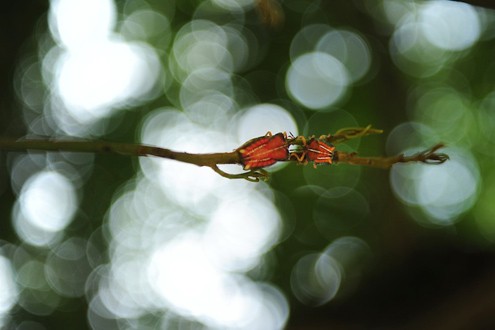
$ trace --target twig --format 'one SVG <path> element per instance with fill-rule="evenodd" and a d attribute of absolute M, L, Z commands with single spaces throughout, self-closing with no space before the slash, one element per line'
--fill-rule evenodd
<path fill-rule="evenodd" d="M 17 140 L 4 138 L 0 138 L 0 150 L 17 151 L 60 151 L 101 153 L 118 154 L 128 156 L 153 156 L 175 160 L 199 166 L 210 166 L 220 164 L 235 164 L 239 163 L 239 156 L 234 152 L 218 153 L 198 154 L 179 152 L 164 148 L 139 144 L 121 143 L 98 141 L 78 141 L 56 140 L 43 140 L 31 139 Z"/>
<path fill-rule="evenodd" d="M 420 153 L 414 154 L 410 156 L 406 156 L 402 154 L 390 157 L 358 157 L 356 153 L 348 153 L 340 151 L 335 151 L 334 156 L 334 163 L 344 163 L 354 165 L 368 166 L 387 169 L 393 165 L 399 163 L 421 162 L 427 164 L 432 164 L 434 165 L 443 163 L 449 159 L 449 155 L 442 153 L 436 153 L 437 150 L 445 146 L 442 144 L 438 144 Z"/>
<path fill-rule="evenodd" d="M 164 148 L 139 144 L 121 143 L 98 141 L 74 141 L 29 139 L 19 140 L 4 138 L 0 138 L 0 150 L 13 151 L 56 151 L 85 152 L 115 154 L 130 156 L 154 156 L 174 160 L 199 166 L 207 166 L 213 169 L 217 173 L 227 178 L 243 178 L 250 181 L 268 180 L 268 176 L 267 172 L 263 170 L 254 170 L 238 174 L 229 174 L 220 170 L 217 165 L 220 164 L 239 164 L 240 160 L 237 152 L 196 154 L 183 152 L 179 152 Z"/>
<path fill-rule="evenodd" d="M 319 140 L 336 145 L 352 139 L 359 138 L 370 135 L 375 134 L 382 134 L 383 130 L 373 128 L 369 125 L 366 127 L 353 127 L 341 129 L 334 134 L 322 135 L 319 138 Z M 298 136 L 289 141 L 291 145 L 298 145 L 300 146 L 305 144 L 306 138 L 302 136 Z"/>
<path fill-rule="evenodd" d="M 97 141 L 75 140 L 65 140 L 17 139 L 0 138 L 0 150 L 13 151 L 60 151 L 116 154 L 128 156 L 152 156 L 174 160 L 190 164 L 209 167 L 218 174 L 229 179 L 244 179 L 254 182 L 269 179 L 269 173 L 264 169 L 264 165 L 252 168 L 245 172 L 237 174 L 231 174 L 219 169 L 217 165 L 226 164 L 243 164 L 246 169 L 250 168 L 245 163 L 247 156 L 242 154 L 241 149 L 246 148 L 246 144 L 257 143 L 250 151 L 249 157 L 258 161 L 252 164 L 263 164 L 267 158 L 267 165 L 275 162 L 273 154 L 277 153 L 277 157 L 286 153 L 288 158 L 276 158 L 277 161 L 298 161 L 288 156 L 290 146 L 294 145 L 299 149 L 307 140 L 301 136 L 287 138 L 285 134 L 280 133 L 272 136 L 271 133 L 265 137 L 256 138 L 247 142 L 237 149 L 231 152 L 198 154 L 174 151 L 169 149 L 146 145 Z M 342 163 L 383 168 L 389 168 L 396 163 L 419 162 L 427 164 L 440 164 L 449 159 L 448 155 L 435 152 L 445 145 L 438 144 L 426 151 L 409 156 L 399 155 L 391 157 L 360 157 L 355 153 L 348 153 L 336 150 L 333 155 L 333 163 Z M 383 131 L 369 127 L 362 128 L 348 128 L 339 130 L 335 135 L 324 135 L 319 138 L 327 142 L 337 144 L 354 138 L 358 138 L 372 134 L 379 134 Z"/>
<path fill-rule="evenodd" d="M 320 137 L 320 139 L 326 140 L 326 142 L 336 144 L 344 142 L 351 139 L 358 138 L 373 134 L 382 134 L 384 130 L 372 128 L 369 124 L 367 127 L 363 128 L 358 127 L 346 128 L 342 129 L 338 131 L 333 135 L 329 135 Z"/>

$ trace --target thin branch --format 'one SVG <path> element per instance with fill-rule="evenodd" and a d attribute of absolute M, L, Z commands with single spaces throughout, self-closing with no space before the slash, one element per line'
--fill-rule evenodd
<path fill-rule="evenodd" d="M 101 153 L 116 154 L 128 156 L 153 156 L 175 160 L 199 166 L 210 166 L 218 164 L 239 164 L 239 158 L 237 152 L 196 154 L 183 152 L 179 152 L 164 148 L 140 144 L 120 143 L 100 141 L 81 141 L 77 140 L 73 141 L 63 140 L 46 140 L 28 139 L 20 140 L 0 138 L 0 150 L 15 151 L 60 151 Z"/>
<path fill-rule="evenodd" d="M 0 138 L 0 150 L 13 151 L 59 151 L 116 154 L 128 156 L 152 156 L 174 160 L 190 164 L 209 167 L 218 174 L 228 179 L 244 179 L 254 182 L 269 179 L 269 173 L 262 166 L 237 174 L 230 174 L 217 167 L 222 164 L 236 164 L 245 165 L 240 149 L 247 144 L 252 143 L 258 144 L 252 151 L 260 154 L 249 155 L 259 160 L 272 159 L 274 153 L 280 154 L 282 149 L 288 150 L 291 145 L 301 148 L 305 144 L 306 138 L 302 136 L 288 138 L 280 133 L 276 135 L 269 135 L 250 140 L 232 152 L 199 154 L 174 151 L 169 149 L 146 145 L 97 141 L 69 140 L 12 139 Z M 389 168 L 396 163 L 421 162 L 427 164 L 441 164 L 449 159 L 448 155 L 435 152 L 445 145 L 438 144 L 423 152 L 408 156 L 402 154 L 391 157 L 360 157 L 355 153 L 348 153 L 336 150 L 333 154 L 333 163 L 341 163 L 382 168 Z M 369 127 L 362 128 L 348 128 L 339 130 L 335 135 L 323 135 L 319 139 L 330 143 L 338 143 L 372 134 L 379 134 L 383 131 Z M 285 159 L 276 157 L 276 161 L 297 161 L 299 160 L 289 157 Z M 273 164 L 275 160 L 266 163 Z"/>
<path fill-rule="evenodd" d="M 364 128 L 358 127 L 354 127 L 341 129 L 337 131 L 334 135 L 328 134 L 330 135 L 320 137 L 320 139 L 326 140 L 326 142 L 336 144 L 344 142 L 351 139 L 358 138 L 374 134 L 382 134 L 384 130 L 372 128 L 373 126 L 369 125 Z"/>
<path fill-rule="evenodd" d="M 4 138 L 0 138 L 0 150 L 13 151 L 59 151 L 116 154 L 127 156 L 145 157 L 152 156 L 174 160 L 199 166 L 206 166 L 212 168 L 215 172 L 224 177 L 231 179 L 245 179 L 249 181 L 256 182 L 262 180 L 266 181 L 269 177 L 268 172 L 262 169 L 252 170 L 243 173 L 235 174 L 227 173 L 219 169 L 217 165 L 222 164 L 240 164 L 240 159 L 237 151 L 220 153 L 212 153 L 198 154 L 174 151 L 169 149 L 146 145 L 138 144 L 108 142 L 102 141 L 87 141 L 47 140 L 27 139 L 19 140 Z"/>
<path fill-rule="evenodd" d="M 449 155 L 442 153 L 436 153 L 437 150 L 445 146 L 442 144 L 437 144 L 429 149 L 409 156 L 402 154 L 390 157 L 360 157 L 355 153 L 348 153 L 340 151 L 335 151 L 334 158 L 334 163 L 344 163 L 354 165 L 368 166 L 372 167 L 388 169 L 393 165 L 399 163 L 421 162 L 427 164 L 438 165 L 443 163 L 449 159 Z"/>
<path fill-rule="evenodd" d="M 384 130 L 372 128 L 369 124 L 367 127 L 354 127 L 346 128 L 338 130 L 335 134 L 321 135 L 318 140 L 322 140 L 325 142 L 333 144 L 338 144 L 352 139 L 359 138 L 370 135 L 375 134 L 382 134 Z M 302 136 L 298 136 L 288 141 L 290 145 L 296 145 L 303 146 L 306 142 L 306 138 Z"/>

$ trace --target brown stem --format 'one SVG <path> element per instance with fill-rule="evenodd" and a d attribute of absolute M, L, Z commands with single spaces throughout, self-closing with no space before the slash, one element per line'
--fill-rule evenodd
<path fill-rule="evenodd" d="M 269 175 L 263 168 L 252 170 L 237 174 L 226 173 L 217 167 L 221 164 L 241 164 L 240 156 L 237 151 L 218 153 L 195 154 L 191 153 L 174 151 L 169 149 L 146 145 L 98 141 L 42 140 L 30 139 L 20 140 L 0 138 L 0 150 L 15 151 L 58 151 L 81 152 L 104 153 L 117 154 L 129 156 L 154 156 L 174 160 L 199 166 L 208 166 L 221 176 L 232 179 L 242 178 L 251 181 L 267 180 Z M 355 165 L 369 166 L 381 168 L 389 168 L 396 163 L 419 162 L 430 164 L 440 164 L 449 159 L 448 155 L 435 152 L 445 145 L 438 144 L 427 150 L 410 156 L 399 155 L 391 157 L 360 157 L 355 153 L 348 153 L 340 151 L 334 151 L 334 163 L 345 163 Z M 361 137 L 370 134 L 380 133 L 382 131 L 368 128 L 353 128 L 341 130 L 335 135 L 324 136 L 325 139 L 334 138 L 334 142 L 341 142 L 353 138 Z M 297 137 L 289 141 L 289 144 L 304 144 L 305 137 Z M 298 161 L 290 158 L 286 161 Z"/>
<path fill-rule="evenodd" d="M 393 165 L 398 163 L 421 162 L 427 164 L 441 164 L 448 160 L 449 156 L 443 153 L 436 153 L 436 151 L 445 145 L 440 143 L 422 152 L 414 154 L 410 156 L 406 156 L 402 154 L 390 157 L 360 157 L 355 153 L 348 153 L 340 151 L 334 151 L 334 163 L 344 163 L 354 165 L 368 166 L 387 169 Z"/>
<path fill-rule="evenodd" d="M 200 166 L 210 166 L 218 164 L 239 164 L 239 155 L 235 152 L 196 154 L 174 151 L 169 149 L 152 146 L 137 144 L 121 143 L 98 141 L 81 141 L 39 140 L 31 139 L 19 140 L 0 138 L 0 150 L 17 151 L 58 151 L 81 152 L 104 153 L 117 154 L 129 156 L 153 156 L 175 160 Z"/>

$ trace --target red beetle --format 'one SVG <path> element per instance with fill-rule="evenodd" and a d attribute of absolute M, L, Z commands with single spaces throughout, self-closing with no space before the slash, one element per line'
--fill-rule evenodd
<path fill-rule="evenodd" d="M 312 160 L 315 169 L 317 165 L 324 164 L 332 164 L 333 160 L 333 152 L 335 149 L 335 147 L 313 137 L 308 141 L 306 142 L 303 137 L 303 147 L 302 151 L 298 151 L 291 153 L 290 157 L 294 156 L 298 161 L 302 163 L 306 163 Z"/>
<path fill-rule="evenodd" d="M 309 161 L 313 161 L 313 165 L 316 169 L 317 164 L 332 164 L 333 158 L 333 152 L 336 148 L 332 145 L 327 144 L 321 141 L 314 138 L 311 138 L 307 144 L 305 148 L 306 153 L 306 157 Z"/>
<path fill-rule="evenodd" d="M 278 133 L 274 135 L 269 131 L 265 136 L 255 138 L 250 140 L 237 149 L 235 150 L 239 153 L 241 162 L 245 170 L 263 168 L 271 165 L 279 161 L 283 161 L 289 159 L 289 153 L 287 139 L 287 135 L 284 133 Z"/>

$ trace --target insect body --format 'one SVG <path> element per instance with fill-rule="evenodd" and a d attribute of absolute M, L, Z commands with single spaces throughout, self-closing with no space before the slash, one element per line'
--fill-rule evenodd
<path fill-rule="evenodd" d="M 305 147 L 306 157 L 309 161 L 313 161 L 314 168 L 319 164 L 332 164 L 333 156 L 333 152 L 335 149 L 335 147 L 312 137 Z"/>
<path fill-rule="evenodd" d="M 326 164 L 332 164 L 333 160 L 333 152 L 336 148 L 332 145 L 326 143 L 313 137 L 308 141 L 303 138 L 303 143 L 302 150 L 293 152 L 291 153 L 290 157 L 294 157 L 301 163 L 305 164 L 312 160 L 315 169 L 317 165 Z"/>
<path fill-rule="evenodd" d="M 250 140 L 237 149 L 235 150 L 239 153 L 241 162 L 245 170 L 262 168 L 273 164 L 279 161 L 283 161 L 289 159 L 289 152 L 288 148 L 287 137 L 285 133 L 278 133 L 273 135 L 269 132 L 264 136 L 255 138 Z"/>

